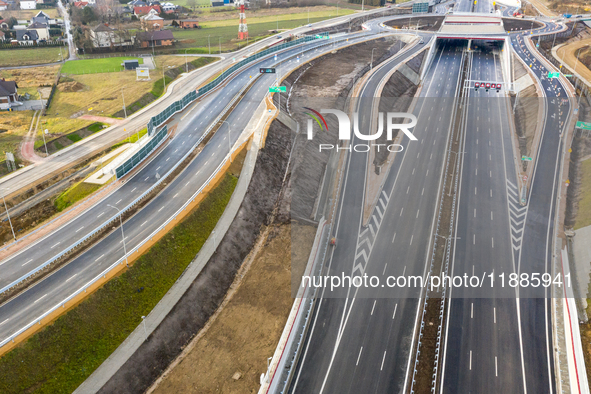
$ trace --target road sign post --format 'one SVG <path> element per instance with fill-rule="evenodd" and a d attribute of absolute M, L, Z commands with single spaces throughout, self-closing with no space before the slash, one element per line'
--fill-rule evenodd
<path fill-rule="evenodd" d="M 524 161 L 531 161 L 534 159 L 530 158 L 532 157 L 522 156 L 521 160 Z"/>

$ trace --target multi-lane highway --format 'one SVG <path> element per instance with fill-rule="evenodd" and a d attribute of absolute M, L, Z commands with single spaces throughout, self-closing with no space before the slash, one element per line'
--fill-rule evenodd
<path fill-rule="evenodd" d="M 251 80 L 250 76 L 258 75 L 259 67 L 270 67 L 282 61 L 281 70 L 285 71 L 299 66 L 304 61 L 325 52 L 333 50 L 333 41 L 316 40 L 301 47 L 295 47 L 268 59 L 251 65 L 228 83 L 226 87 L 213 93 L 208 100 L 198 104 L 186 117 L 181 118 L 176 135 L 160 153 L 116 191 L 53 233 L 0 263 L 2 270 L 1 287 L 44 263 L 117 214 L 117 210 L 109 206 L 123 208 L 152 185 L 191 149 L 209 125 L 232 98 Z M 127 251 L 131 249 L 150 234 L 177 211 L 207 180 L 224 159 L 229 149 L 228 138 L 233 145 L 275 80 L 273 75 L 261 75 L 226 120 L 234 127 L 227 128 L 226 124 L 215 134 L 195 160 L 159 195 L 124 224 Z M 123 244 L 120 232 L 113 232 L 77 258 L 38 284 L 0 306 L 0 341 L 5 339 L 64 299 L 123 256 Z M 335 47 L 351 44 L 364 39 L 365 33 L 351 35 L 348 42 L 344 40 L 334 43 Z"/>
<path fill-rule="evenodd" d="M 358 275 L 363 273 L 385 277 L 389 275 L 424 275 L 441 179 L 446 146 L 450 130 L 453 105 L 457 93 L 460 71 L 465 49 L 464 43 L 447 42 L 438 49 L 414 112 L 419 120 L 413 132 L 419 141 L 404 141 L 405 150 L 397 155 L 383 187 L 383 193 L 368 225 L 362 227 L 361 216 L 367 162 L 365 154 L 353 153 L 348 158 L 346 177 L 334 231 L 338 244 L 328 263 L 329 275 Z M 418 294 L 415 289 L 398 291 L 380 288 L 361 290 L 338 289 L 332 294 L 327 289 L 323 292 L 314 312 L 310 333 L 304 344 L 304 352 L 293 381 L 291 393 L 316 393 L 401 392 L 406 385 L 418 305 Z M 361 94 L 360 118 L 369 118 L 377 84 L 398 60 L 385 65 L 368 80 Z"/>

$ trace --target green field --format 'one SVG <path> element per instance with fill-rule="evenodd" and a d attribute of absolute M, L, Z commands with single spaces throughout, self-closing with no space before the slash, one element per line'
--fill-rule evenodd
<path fill-rule="evenodd" d="M 237 183 L 237 178 L 227 174 L 197 208 L 137 260 L 128 270 L 111 280 L 80 304 L 19 346 L 0 358 L 0 393 L 6 394 L 39 393 L 71 393 L 114 351 L 141 322 L 141 316 L 149 313 L 171 287 L 198 253 L 223 213 Z"/>
<path fill-rule="evenodd" d="M 186 48 L 208 48 L 208 37 L 210 34 L 211 53 L 219 53 L 219 47 L 221 42 L 222 52 L 246 45 L 246 40 L 241 41 L 237 40 L 237 26 L 233 25 L 222 26 L 210 28 L 205 27 L 199 30 L 181 29 L 173 29 L 173 33 L 176 39 L 179 40 L 177 47 Z M 255 39 L 260 39 L 271 34 L 269 31 L 277 29 L 277 21 L 273 22 L 253 23 L 248 24 L 250 43 Z M 291 29 L 308 24 L 308 18 L 303 19 L 298 19 L 279 21 L 279 29 Z M 310 23 L 321 21 L 328 18 L 323 17 L 310 18 Z"/>
<path fill-rule="evenodd" d="M 60 61 L 64 58 L 68 58 L 68 51 L 67 47 L 38 47 L 40 48 L 14 49 L 8 49 L 0 50 L 0 67 L 28 65 L 52 63 Z M 60 56 L 60 50 L 61 48 L 61 55 Z"/>
<path fill-rule="evenodd" d="M 61 70 L 61 74 L 84 74 L 103 73 L 123 71 L 124 68 L 121 65 L 124 60 L 139 60 L 139 64 L 143 64 L 143 59 L 132 57 L 112 57 L 106 58 L 88 59 L 69 61 L 64 64 Z"/>

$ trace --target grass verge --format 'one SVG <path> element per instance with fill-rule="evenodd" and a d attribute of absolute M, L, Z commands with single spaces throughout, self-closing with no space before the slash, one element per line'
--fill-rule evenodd
<path fill-rule="evenodd" d="M 112 280 L 85 300 L 78 306 L 59 318 L 52 324 L 0 359 L 0 392 L 5 393 L 69 393 L 82 383 L 123 341 L 141 322 L 141 316 L 149 313 L 171 287 L 199 251 L 220 218 L 236 186 L 237 178 L 227 174 L 218 185 L 195 210 L 152 247 L 148 252 L 141 256 L 131 268 Z"/>
<path fill-rule="evenodd" d="M 69 188 L 58 196 L 55 201 L 55 206 L 58 212 L 62 211 L 68 207 L 85 198 L 99 189 L 103 185 L 97 184 L 93 184 L 82 181 L 77 183 L 73 186 Z"/>

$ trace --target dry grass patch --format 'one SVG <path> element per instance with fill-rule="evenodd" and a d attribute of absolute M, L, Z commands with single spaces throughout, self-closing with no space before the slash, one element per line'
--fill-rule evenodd
<path fill-rule="evenodd" d="M 8 80 L 12 80 L 16 81 L 20 89 L 28 87 L 50 86 L 55 82 L 55 78 L 61 66 L 57 65 L 55 66 L 37 67 L 20 69 L 0 70 L 0 77 Z"/>

